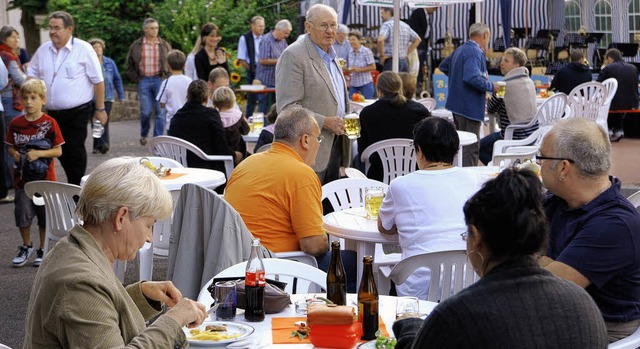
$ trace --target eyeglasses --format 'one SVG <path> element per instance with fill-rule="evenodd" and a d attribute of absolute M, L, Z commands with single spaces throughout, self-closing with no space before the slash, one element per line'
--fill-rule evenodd
<path fill-rule="evenodd" d="M 315 138 L 317 139 L 318 143 L 322 143 L 323 139 L 324 141 L 324 135 L 322 134 L 320 134 L 316 137 Z M 313 136 L 313 134 L 307 133 L 307 135 L 309 135 Z"/>
<path fill-rule="evenodd" d="M 57 26 L 50 26 L 48 27 L 49 31 L 53 32 L 57 32 L 62 30 L 66 28 L 65 27 Z"/>
<path fill-rule="evenodd" d="M 469 233 L 470 232 L 466 231 L 460 234 L 460 235 L 463 241 L 467 241 Z"/>
<path fill-rule="evenodd" d="M 338 25 L 339 24 L 334 23 L 330 24 L 324 23 L 319 24 L 321 25 L 313 25 L 315 26 L 322 31 L 326 31 L 330 28 L 333 31 L 337 31 Z"/>
<path fill-rule="evenodd" d="M 536 161 L 539 165 L 540 164 L 542 160 L 565 160 L 571 163 L 575 163 L 575 161 L 573 159 L 560 157 L 549 157 L 541 155 L 541 153 L 537 153 L 536 156 Z"/>

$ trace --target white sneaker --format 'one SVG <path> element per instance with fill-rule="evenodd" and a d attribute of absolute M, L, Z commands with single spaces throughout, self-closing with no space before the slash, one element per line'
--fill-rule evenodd
<path fill-rule="evenodd" d="M 34 251 L 34 249 L 31 245 L 31 247 L 23 245 L 18 247 L 18 251 L 15 258 L 12 261 L 12 265 L 15 267 L 21 267 L 25 265 L 30 257 Z"/>
<path fill-rule="evenodd" d="M 43 258 L 43 251 L 42 249 L 38 249 L 37 251 L 36 249 L 36 257 L 33 264 L 34 267 L 38 267 L 41 265 Z"/>

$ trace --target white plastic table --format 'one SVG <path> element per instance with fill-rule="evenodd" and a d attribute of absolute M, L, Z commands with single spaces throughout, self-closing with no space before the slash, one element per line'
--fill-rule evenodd
<path fill-rule="evenodd" d="M 204 187 L 213 189 L 225 183 L 226 181 L 224 173 L 216 170 L 196 168 L 172 168 L 170 173 L 177 174 L 183 174 L 182 176 L 175 178 L 169 178 L 159 177 L 165 188 L 170 191 L 179 191 L 184 184 L 190 183 L 197 184 Z M 81 182 L 82 187 L 88 178 L 89 178 L 90 174 L 82 177 Z"/>

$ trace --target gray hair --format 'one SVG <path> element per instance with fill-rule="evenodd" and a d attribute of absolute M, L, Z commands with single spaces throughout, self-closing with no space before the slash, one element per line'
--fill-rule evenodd
<path fill-rule="evenodd" d="M 76 211 L 85 223 L 100 225 L 108 221 L 117 210 L 122 207 L 128 207 L 131 220 L 145 216 L 150 216 L 160 220 L 169 217 L 172 211 L 172 199 L 170 194 L 154 173 L 133 158 L 122 157 L 110 159 L 97 166 L 87 180 L 81 192 Z"/>
<path fill-rule="evenodd" d="M 264 17 L 263 17 L 259 15 L 256 15 L 251 18 L 250 22 L 252 25 L 256 23 L 259 19 L 260 20 L 264 21 Z"/>
<path fill-rule="evenodd" d="M 214 84 L 217 79 L 223 77 L 229 78 L 229 75 L 226 69 L 222 67 L 219 67 L 215 68 L 209 73 L 208 80 L 210 83 Z"/>
<path fill-rule="evenodd" d="M 308 21 L 314 23 L 321 12 L 328 11 L 337 19 L 337 13 L 332 7 L 322 4 L 316 4 L 312 6 L 311 6 L 306 13 L 306 21 Z"/>
<path fill-rule="evenodd" d="M 556 122 L 549 133 L 555 135 L 555 141 L 553 145 L 554 156 L 573 160 L 581 176 L 596 178 L 604 175 L 608 175 L 611 165 L 611 147 L 607 133 L 603 128 L 593 121 L 588 119 L 576 117 L 574 118 L 562 119 Z M 555 168 L 559 162 L 555 160 L 551 168 Z"/>
<path fill-rule="evenodd" d="M 292 25 L 290 21 L 286 19 L 285 19 L 278 21 L 274 28 L 277 30 L 288 30 L 286 29 L 292 30 Z"/>
<path fill-rule="evenodd" d="M 482 36 L 490 31 L 490 29 L 486 24 L 480 23 L 475 23 L 470 26 L 469 31 L 469 36 L 470 38 Z"/>
<path fill-rule="evenodd" d="M 92 46 L 96 44 L 100 44 L 101 45 L 103 50 L 106 48 L 106 45 L 104 40 L 99 38 L 93 38 L 88 40 L 88 43 Z"/>
<path fill-rule="evenodd" d="M 16 28 L 15 28 L 11 26 L 3 26 L 0 30 L 0 43 L 5 43 L 5 40 L 13 34 L 14 32 L 19 34 Z"/>
<path fill-rule="evenodd" d="M 56 11 L 52 13 L 51 13 L 49 17 L 49 20 L 54 19 L 59 19 L 63 20 L 64 28 L 71 27 L 75 27 L 75 25 L 73 17 L 67 12 L 63 11 Z"/>
<path fill-rule="evenodd" d="M 146 29 L 147 25 L 151 24 L 152 23 L 157 23 L 159 24 L 157 20 L 153 18 L 149 17 L 150 18 L 146 18 L 143 23 L 143 29 Z"/>
<path fill-rule="evenodd" d="M 346 25 L 342 24 L 339 24 L 337 32 L 340 33 L 349 33 L 349 29 Z"/>
<path fill-rule="evenodd" d="M 293 106 L 286 109 L 279 114 L 274 127 L 274 140 L 289 144 L 294 144 L 303 134 L 310 133 L 315 123 L 317 125 L 313 112 L 301 106 Z"/>
<path fill-rule="evenodd" d="M 524 67 L 526 65 L 527 61 L 527 57 L 525 53 L 521 50 L 519 48 L 511 47 L 504 52 L 505 55 L 510 55 L 514 58 L 514 62 L 518 64 L 520 67 Z"/>

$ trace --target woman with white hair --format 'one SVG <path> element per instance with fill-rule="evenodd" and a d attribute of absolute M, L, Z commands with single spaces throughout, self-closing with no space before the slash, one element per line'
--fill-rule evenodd
<path fill-rule="evenodd" d="M 84 223 L 71 228 L 68 236 L 61 239 L 45 257 L 33 284 L 27 314 L 24 348 L 112 348 L 116 347 L 137 348 L 183 348 L 188 346 L 183 326 L 193 327 L 202 323 L 206 316 L 204 305 L 182 297 L 178 289 L 169 281 L 141 281 L 124 287 L 113 273 L 113 263 L 117 260 L 132 260 L 144 243 L 152 241 L 152 228 L 156 220 L 168 217 L 172 210 L 172 198 L 155 174 L 137 162 L 126 158 L 115 158 L 102 163 L 91 174 L 80 194 L 77 211 Z M 170 309 L 147 327 L 144 323 L 162 311 L 165 303 Z"/>

